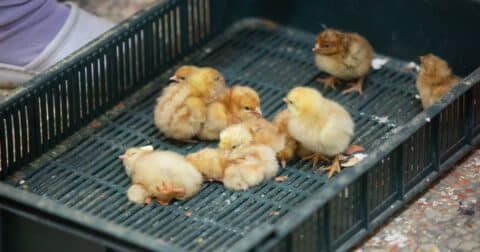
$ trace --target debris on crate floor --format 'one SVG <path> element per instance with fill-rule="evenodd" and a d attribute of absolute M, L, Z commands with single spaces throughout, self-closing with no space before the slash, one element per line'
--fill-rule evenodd
<path fill-rule="evenodd" d="M 412 203 L 402 212 L 391 220 L 374 235 L 355 251 L 399 251 L 403 252 L 418 251 L 480 251 L 480 205 L 480 150 L 479 148 L 466 159 L 455 167 L 442 179 Z"/>

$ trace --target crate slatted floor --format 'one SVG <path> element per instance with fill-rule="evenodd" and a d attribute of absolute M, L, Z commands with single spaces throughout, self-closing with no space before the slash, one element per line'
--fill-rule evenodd
<path fill-rule="evenodd" d="M 26 178 L 29 191 L 54 200 L 69 207 L 80 210 L 189 250 L 220 250 L 227 248 L 240 239 L 252 228 L 263 223 L 274 223 L 288 212 L 293 211 L 314 192 L 321 189 L 327 179 L 321 172 L 312 170 L 309 163 L 297 160 L 281 171 L 279 175 L 288 175 L 288 180 L 282 183 L 269 181 L 246 192 L 225 191 L 220 184 L 206 184 L 199 195 L 188 201 L 175 203 L 167 207 L 155 203 L 145 206 L 136 205 L 128 202 L 125 194 L 129 181 L 117 156 L 122 153 L 125 147 L 152 144 L 157 148 L 188 153 L 216 143 L 183 144 L 164 138 L 153 125 L 152 117 L 155 100 L 171 73 L 171 69 L 146 87 L 152 92 L 139 99 L 135 106 L 126 108 L 119 116 L 114 117 L 95 132 L 54 160 L 40 166 Z M 421 111 L 420 103 L 415 97 L 415 75 L 404 68 L 406 63 L 392 58 L 382 69 L 372 71 L 366 81 L 363 97 L 355 94 L 342 96 L 338 90 L 325 90 L 314 80 L 325 75 L 319 73 L 314 65 L 311 50 L 314 35 L 290 29 L 252 26 L 247 23 L 235 27 L 213 40 L 186 61 L 191 64 L 208 65 L 219 68 L 224 74 L 229 84 L 237 83 L 250 85 L 260 93 L 264 114 L 271 119 L 278 110 L 285 108 L 281 99 L 292 86 L 303 85 L 318 87 L 327 97 L 340 101 L 352 114 L 356 123 L 355 142 L 371 150 L 379 145 L 391 130 L 405 123 Z M 341 224 L 332 233 L 340 235 L 345 233 L 345 228 L 354 225 L 354 216 L 339 222 Z M 356 206 L 353 202 L 346 201 L 337 210 Z M 185 215 L 186 211 L 192 211 L 190 218 Z"/>

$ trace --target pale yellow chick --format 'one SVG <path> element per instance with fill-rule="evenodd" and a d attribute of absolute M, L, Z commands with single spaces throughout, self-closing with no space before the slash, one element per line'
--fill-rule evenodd
<path fill-rule="evenodd" d="M 223 150 L 215 148 L 205 148 L 193 153 L 186 156 L 187 161 L 191 163 L 195 168 L 197 168 L 203 176 L 205 180 L 210 181 L 217 181 L 221 182 L 223 180 L 224 172 L 226 166 L 226 162 Z"/>
<path fill-rule="evenodd" d="M 279 168 L 275 153 L 272 149 L 265 145 L 259 144 L 253 144 L 253 138 L 249 131 L 244 127 L 239 126 L 227 131 L 223 131 L 220 135 L 220 140 L 219 147 L 225 151 L 225 155 L 227 162 L 227 166 L 224 173 L 223 182 L 226 188 L 234 190 L 245 190 L 259 184 L 264 181 L 270 179 L 276 175 Z"/>
<path fill-rule="evenodd" d="M 417 78 L 416 85 L 420 95 L 423 107 L 423 108 L 427 108 L 437 101 L 451 89 L 459 83 L 459 78 L 453 75 L 451 70 L 446 61 L 432 54 L 428 54 L 420 57 L 421 62 L 420 71 Z"/>
<path fill-rule="evenodd" d="M 127 195 L 131 201 L 138 203 L 148 203 L 151 197 L 155 197 L 160 204 L 165 205 L 169 203 L 172 199 L 184 200 L 192 197 L 200 191 L 203 180 L 201 173 L 181 155 L 168 151 L 154 151 L 150 149 L 140 148 L 129 148 L 124 154 L 119 157 L 123 162 L 127 173 L 131 177 L 132 185 L 127 191 Z"/>
<path fill-rule="evenodd" d="M 317 35 L 314 48 L 312 50 L 314 54 L 316 66 L 322 71 L 326 72 L 331 75 L 329 78 L 317 80 L 328 87 L 334 88 L 338 79 L 346 81 L 355 81 L 351 87 L 341 92 L 344 94 L 355 91 L 361 94 L 364 80 L 370 70 L 374 52 L 372 47 L 366 39 L 357 33 L 342 32 L 334 29 L 327 29 Z"/>
<path fill-rule="evenodd" d="M 234 86 L 226 90 L 220 95 L 218 100 L 208 105 L 207 112 L 207 119 L 198 137 L 205 140 L 217 140 L 221 131 L 230 125 L 252 119 L 262 117 L 260 97 L 254 89 L 244 86 Z"/>
<path fill-rule="evenodd" d="M 288 106 L 289 115 L 288 130 L 292 137 L 302 144 L 303 147 L 315 154 L 311 156 L 314 166 L 320 159 L 327 160 L 327 157 L 334 157 L 333 161 L 331 165 L 324 170 L 329 171 L 329 178 L 336 172 L 340 172 L 339 154 L 346 150 L 349 145 L 354 134 L 354 123 L 349 113 L 339 104 L 322 96 L 320 92 L 312 88 L 304 87 L 296 87 L 290 91 L 285 99 L 284 99 Z"/>
<path fill-rule="evenodd" d="M 252 144 L 260 144 L 265 145 L 269 147 L 276 152 L 278 156 L 286 147 L 287 133 L 288 132 L 280 133 L 275 125 L 263 118 L 254 118 L 256 119 L 251 119 L 238 124 L 235 124 L 229 127 L 222 131 L 222 135 L 233 135 L 234 133 L 239 131 L 238 127 L 242 127 L 245 130 L 249 132 L 252 138 Z M 220 139 L 219 147 L 220 146 L 225 149 L 229 149 L 232 147 L 231 142 L 228 142 L 229 138 Z M 282 156 L 280 160 L 282 164 L 287 162 L 290 159 L 283 159 L 286 157 Z"/>

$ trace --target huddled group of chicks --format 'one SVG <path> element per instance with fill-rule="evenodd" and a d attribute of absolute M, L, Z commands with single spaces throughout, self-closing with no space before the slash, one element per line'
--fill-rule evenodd
<path fill-rule="evenodd" d="M 227 88 L 223 75 L 215 68 L 188 65 L 178 68 L 170 80 L 174 82 L 169 84 L 158 99 L 154 112 L 155 125 L 167 137 L 185 142 L 194 142 L 198 140 L 219 140 L 218 148 L 205 148 L 185 156 L 169 151 L 154 150 L 152 146 L 128 148 L 121 157 L 127 174 L 133 182 L 127 193 L 129 200 L 138 203 L 149 203 L 153 197 L 161 204 L 168 204 L 172 199 L 185 200 L 198 193 L 204 180 L 221 182 L 226 188 L 234 190 L 245 190 L 277 175 L 280 166 L 285 167 L 287 162 L 296 155 L 304 159 L 311 159 L 315 167 L 319 161 L 326 161 L 330 163 L 325 169 L 330 177 L 341 170 L 342 162 L 347 159 L 343 154 L 349 146 L 354 133 L 354 123 L 349 112 L 336 102 L 323 97 L 317 89 L 306 87 L 294 87 L 284 99 L 288 109 L 279 112 L 271 122 L 262 117 L 260 97 L 251 87 L 236 85 Z M 343 93 L 357 92 L 361 94 L 364 80 L 371 69 L 371 63 L 374 53 L 372 47 L 366 39 L 355 33 L 349 33 L 331 29 L 327 29 L 318 35 L 313 49 L 315 62 L 319 69 L 330 74 L 331 77 L 317 80 L 327 87 L 334 88 L 337 81 L 355 81 Z M 445 61 L 431 54 L 421 57 L 421 66 L 417 81 L 417 85 L 424 108 L 430 106 L 458 82 Z"/>

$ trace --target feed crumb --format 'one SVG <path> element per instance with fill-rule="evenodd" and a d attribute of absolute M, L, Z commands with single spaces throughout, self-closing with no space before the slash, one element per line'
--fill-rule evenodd
<path fill-rule="evenodd" d="M 288 176 L 277 176 L 275 179 L 276 182 L 283 182 L 287 180 L 288 178 Z"/>

